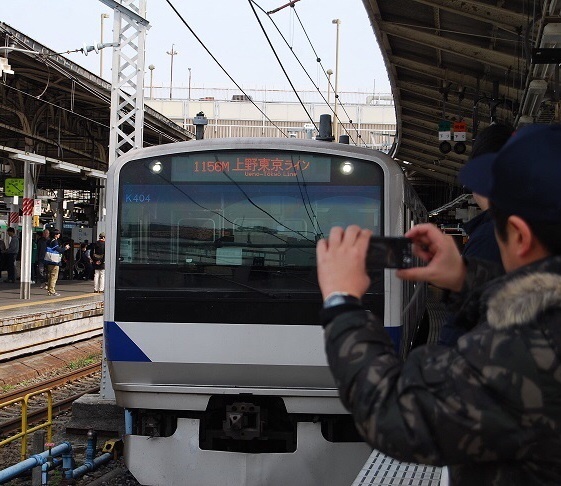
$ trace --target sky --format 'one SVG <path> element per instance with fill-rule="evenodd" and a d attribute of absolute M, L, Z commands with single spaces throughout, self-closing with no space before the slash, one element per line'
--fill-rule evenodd
<path fill-rule="evenodd" d="M 324 68 L 336 71 L 336 26 L 331 20 L 339 18 L 339 67 L 338 86 L 339 92 L 352 91 L 390 93 L 390 87 L 385 67 L 362 0 L 299 0 L 294 9 L 287 7 L 271 16 L 316 85 L 327 91 L 327 80 L 310 45 L 310 40 Z M 290 89 L 290 85 L 263 33 L 247 0 L 170 0 L 192 29 L 238 84 L 245 89 Z M 98 0 L 1 0 L 0 20 L 56 51 L 72 50 L 101 40 L 101 13 L 108 13 L 111 17 L 103 21 L 103 42 L 112 42 L 113 11 Z M 189 85 L 189 67 L 192 88 L 236 88 L 232 82 L 217 65 L 173 11 L 166 0 L 147 0 L 147 18 L 151 26 L 147 36 L 145 66 L 153 65 L 153 87 L 169 86 L 171 75 L 171 47 L 178 54 L 173 57 L 173 84 L 179 91 Z M 271 20 L 256 7 L 260 19 L 292 82 L 298 90 L 315 90 L 314 86 L 278 33 Z M 92 52 L 87 57 L 80 53 L 67 54 L 70 59 L 96 74 L 100 74 L 100 56 Z M 289 0 L 255 0 L 263 10 L 269 11 L 286 4 Z M 111 80 L 111 49 L 107 48 L 103 56 L 103 78 Z M 304 27 L 304 32 L 293 10 L 297 12 Z M 150 82 L 148 73 L 144 84 Z M 335 84 L 335 73 L 330 81 Z"/>

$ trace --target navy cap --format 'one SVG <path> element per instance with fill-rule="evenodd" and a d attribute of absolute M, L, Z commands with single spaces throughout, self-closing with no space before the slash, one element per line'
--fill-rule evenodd
<path fill-rule="evenodd" d="M 459 178 L 462 183 L 473 192 L 489 198 L 493 205 L 508 215 L 514 214 L 532 221 L 561 223 L 561 125 L 528 125 L 515 132 L 499 151 L 474 157 L 460 170 Z"/>

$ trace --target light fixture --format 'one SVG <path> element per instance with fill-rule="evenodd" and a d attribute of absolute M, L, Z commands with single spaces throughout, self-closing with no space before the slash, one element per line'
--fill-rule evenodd
<path fill-rule="evenodd" d="M 88 176 L 101 179 L 106 179 L 107 177 L 106 173 L 102 171 L 93 169 L 89 169 L 87 174 Z"/>
<path fill-rule="evenodd" d="M 540 47 L 555 47 L 559 44 L 561 44 L 561 24 L 557 23 L 550 23 L 544 26 L 541 40 Z"/>
<path fill-rule="evenodd" d="M 14 71 L 12 70 L 8 60 L 6 57 L 0 57 L 0 75 L 4 74 L 2 73 L 9 74 L 14 74 Z"/>
<path fill-rule="evenodd" d="M 520 116 L 517 126 L 518 129 L 526 125 L 529 125 L 534 123 L 534 121 L 533 117 L 526 115 L 522 115 L 524 116 Z"/>
<path fill-rule="evenodd" d="M 26 161 L 37 164 L 46 164 L 46 158 L 40 155 L 31 153 L 13 153 L 9 155 L 10 159 L 22 161 Z"/>
<path fill-rule="evenodd" d="M 73 164 L 62 162 L 56 162 L 58 163 L 53 163 L 52 162 L 51 167 L 55 169 L 67 172 L 76 173 L 80 173 L 82 169 L 81 167 Z"/>
<path fill-rule="evenodd" d="M 561 23 L 549 23 L 544 27 L 539 47 L 542 49 L 546 49 L 557 48 L 561 46 Z M 555 65 L 554 63 L 546 63 L 542 64 L 537 64 L 534 66 L 533 75 L 534 78 L 540 78 L 544 79 L 548 78 Z"/>
<path fill-rule="evenodd" d="M 535 117 L 538 113 L 548 87 L 547 81 L 541 79 L 530 81 L 530 83 L 521 110 L 521 115 L 527 115 Z"/>
<path fill-rule="evenodd" d="M 10 45 L 8 46 L 4 46 L 0 47 L 0 53 L 4 53 L 4 55 L 5 55 L 11 52 L 16 52 L 30 54 L 40 54 L 42 53 L 34 50 L 19 48 L 14 45 Z"/>

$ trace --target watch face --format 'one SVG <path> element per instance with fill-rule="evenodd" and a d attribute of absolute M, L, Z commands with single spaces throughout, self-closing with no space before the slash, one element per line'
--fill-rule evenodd
<path fill-rule="evenodd" d="M 4 192 L 5 196 L 14 196 L 23 197 L 24 182 L 24 178 L 6 178 L 5 181 Z"/>

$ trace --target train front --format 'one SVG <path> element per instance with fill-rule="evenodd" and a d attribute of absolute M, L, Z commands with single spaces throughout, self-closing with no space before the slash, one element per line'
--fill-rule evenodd
<path fill-rule="evenodd" d="M 130 427 L 125 442 L 128 467 L 142 484 L 251 485 L 350 485 L 369 455 L 340 401 L 325 359 L 322 330 L 317 316 L 322 302 L 316 278 L 315 241 L 328 234 L 330 227 L 358 224 L 383 235 L 383 169 L 376 163 L 339 153 L 312 150 L 325 144 L 311 142 L 289 147 L 250 143 L 207 140 L 146 149 L 124 158 L 112 171 L 108 183 L 110 193 L 108 213 L 116 216 L 107 231 L 111 262 L 107 290 L 106 352 L 117 402 L 130 412 Z M 383 315 L 385 299 L 383 270 L 374 279 L 365 303 Z"/>

